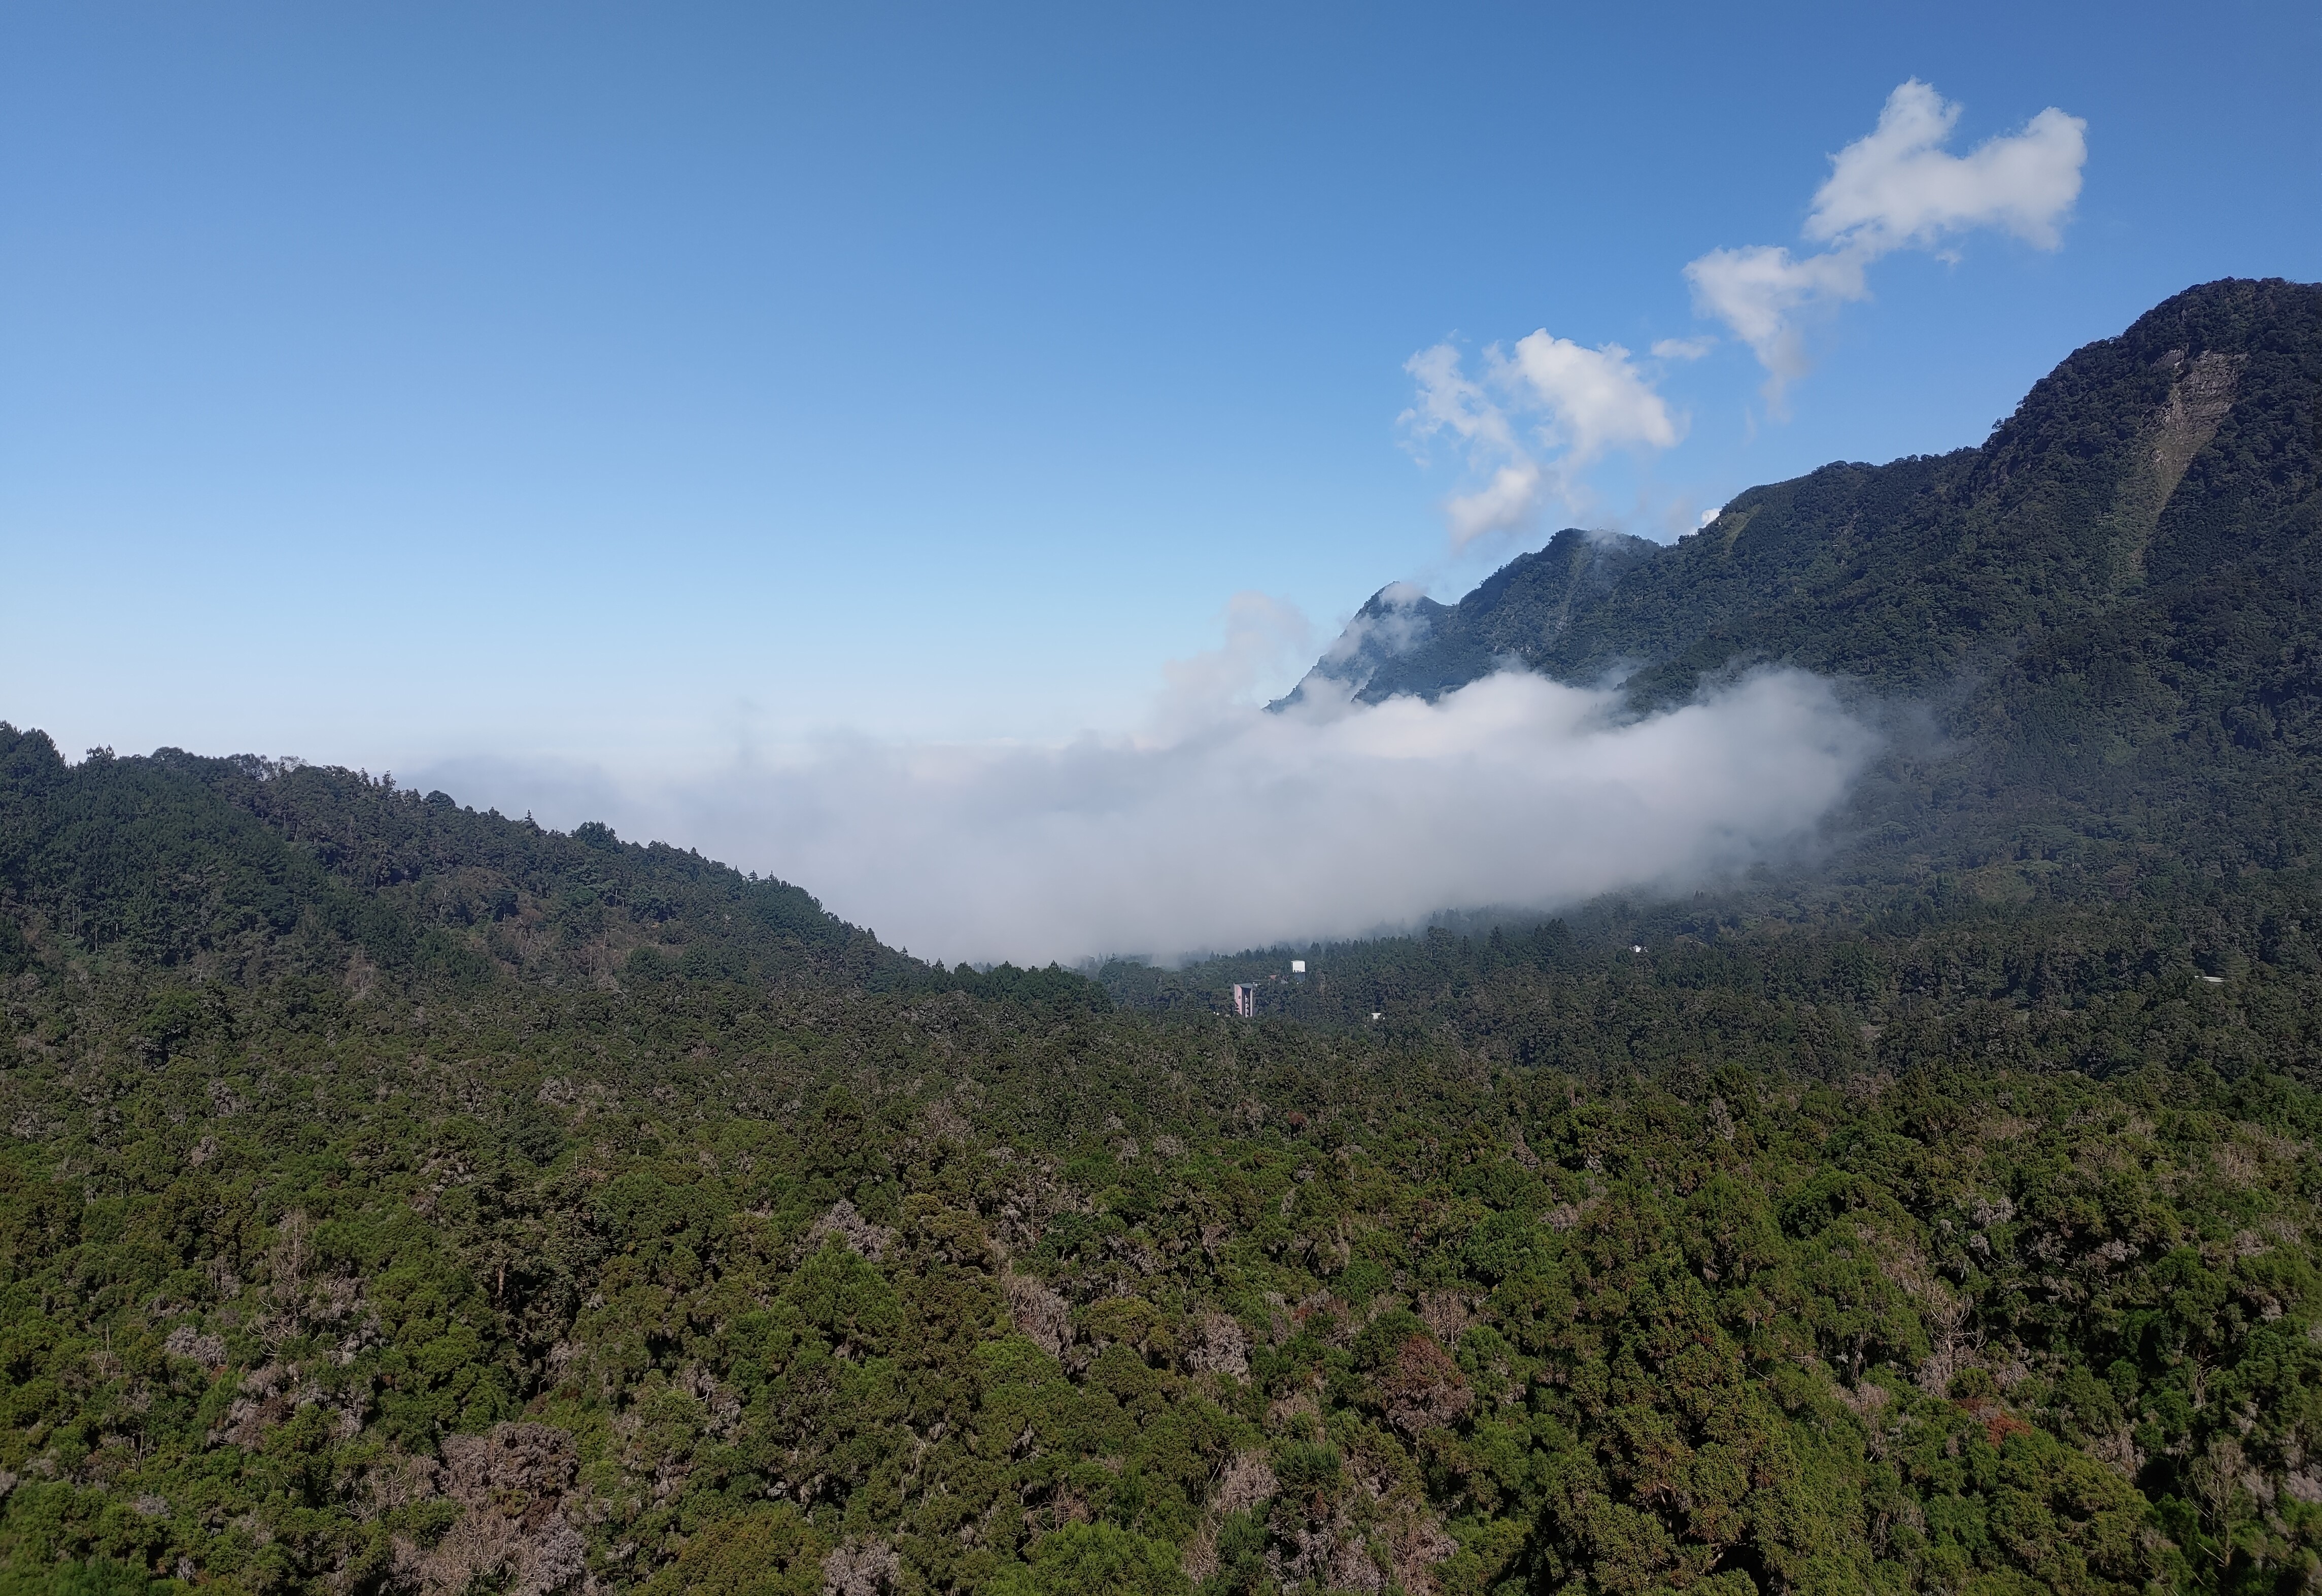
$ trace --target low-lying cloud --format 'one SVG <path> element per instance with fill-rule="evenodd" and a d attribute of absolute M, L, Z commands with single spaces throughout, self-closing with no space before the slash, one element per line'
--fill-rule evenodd
<path fill-rule="evenodd" d="M 1618 888 L 1682 887 L 1798 848 L 1846 791 L 1875 742 L 1816 677 L 1784 670 L 1755 674 L 1687 707 L 1638 720 L 1620 714 L 1617 695 L 1509 671 L 1429 702 L 1403 697 L 1374 706 L 1311 700 L 1283 714 L 1219 702 L 1197 715 L 1179 698 L 1147 737 L 1087 737 L 1059 746 L 926 746 L 846 739 L 661 789 L 562 783 L 564 803 L 544 797 L 544 773 L 468 766 L 425 773 L 468 801 L 537 810 L 563 825 L 589 816 L 561 810 L 581 803 L 628 836 L 664 836 L 806 886 L 835 912 L 926 958 L 1038 962 L 1112 953 L 1160 956 L 1372 932 L 1461 907 L 1557 907 Z"/>

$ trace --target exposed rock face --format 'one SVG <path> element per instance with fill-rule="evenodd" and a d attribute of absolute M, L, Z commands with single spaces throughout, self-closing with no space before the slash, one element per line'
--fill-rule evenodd
<path fill-rule="evenodd" d="M 1676 545 L 1570 528 L 1504 566 L 1450 607 L 1398 583 L 1373 596 L 1281 708 L 1324 687 L 1370 703 L 1401 693 L 1432 698 L 1513 664 L 1577 685 L 1624 679 L 1637 704 L 1676 704 L 1725 670 L 1780 662 L 1920 696 L 1969 674 L 1985 694 L 2023 692 L 2001 669 L 2032 637 L 2118 653 L 2125 639 L 2237 601 L 2245 582 L 2269 607 L 2244 625 L 2285 645 L 2301 641 L 2310 507 L 2312 362 L 2322 328 L 2322 285 L 2229 280 L 2199 286 L 2162 303 L 2119 335 L 2083 346 L 2040 381 L 1982 445 L 1879 465 L 1836 462 L 1798 479 L 1748 489 Z M 2121 615 L 2120 606 L 2146 601 L 2161 612 Z"/>
<path fill-rule="evenodd" d="M 2184 347 L 2168 349 L 2151 363 L 2173 378 L 2166 401 L 2154 411 L 2136 448 L 2123 464 L 2109 521 L 2112 589 L 2118 593 L 2140 585 L 2145 577 L 2145 555 L 2165 510 L 2197 455 L 2210 444 L 2232 408 L 2244 358 L 2213 348 L 2189 359 Z"/>

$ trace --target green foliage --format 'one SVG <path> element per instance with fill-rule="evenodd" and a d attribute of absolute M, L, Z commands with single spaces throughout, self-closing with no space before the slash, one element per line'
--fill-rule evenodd
<path fill-rule="evenodd" d="M 100 1557 L 84 1563 L 66 1562 L 50 1568 L 0 1571 L 0 1591 L 6 1596 L 163 1596 L 174 1588 L 170 1582 L 154 1580 L 141 1567 Z"/>
<path fill-rule="evenodd" d="M 823 1563 L 831 1549 L 807 1518 L 789 1503 L 755 1506 L 732 1517 L 704 1523 L 689 1536 L 681 1554 L 644 1585 L 647 1596 L 688 1592 L 691 1596 L 818 1596 L 824 1585 Z"/>
<path fill-rule="evenodd" d="M 1015 1596 L 1180 1596 L 1189 1589 L 1175 1547 L 1129 1534 L 1111 1525 L 1074 1523 L 1045 1536 L 1031 1549 L 1028 1568 L 1019 1565 L 1003 1570 L 990 1589 Z"/>
<path fill-rule="evenodd" d="M 1860 909 L 1899 889 L 1925 893 L 1934 871 L 1976 873 L 1970 891 L 2104 901 L 2127 881 L 2322 865 L 2313 775 L 2322 757 L 2322 574 L 2321 285 L 2230 280 L 2190 289 L 2059 365 L 1980 447 L 1876 466 L 1845 463 L 1739 494 L 1702 530 L 1668 547 L 1568 530 L 1497 573 L 1452 608 L 1427 604 L 1412 619 L 1426 635 L 1392 658 L 1367 647 L 1354 663 L 1361 698 L 1454 690 L 1513 660 L 1576 684 L 1621 678 L 1635 709 L 1668 707 L 1757 665 L 1795 665 L 1836 680 L 1891 739 L 1834 830 L 1840 855 L 1828 868 L 1751 897 L 1757 913 L 1797 894 Z M 1348 678 L 1348 665 L 1325 663 L 1317 674 Z"/>
<path fill-rule="evenodd" d="M 1578 1588 L 1958 1588 L 1975 1580 L 2094 1591 L 2261 1582 L 2322 1547 L 2322 1528 L 2292 1490 L 2322 1415 L 2322 1274 L 2311 1245 L 2322 1101 L 2288 1076 L 2144 1065 L 2108 1081 L 2001 1063 L 1810 1073 L 1742 1065 L 1580 1077 L 1357 1032 L 1081 1011 L 1080 1029 L 961 992 L 859 993 L 836 1015 L 818 980 L 737 994 L 502 989 L 462 1000 L 376 986 L 318 1034 L 299 979 L 201 988 L 91 967 L 87 979 L 17 978 L 1 1169 L 1 1546 L 23 1580 L 91 1558 L 251 1590 L 530 1579 L 543 1566 L 661 1589 L 820 1589 L 830 1572 L 944 1589 L 1247 1588 L 1374 1578 L 1481 1590 L 1512 1580 Z"/>
<path fill-rule="evenodd" d="M 804 893 L 587 825 L 564 837 L 349 772 L 181 755 L 65 762 L 41 733 L 0 730 L 0 1594 L 152 1592 L 970 1591 L 2265 1591 L 2308 1586 L 2322 1568 L 2321 936 L 2306 786 L 2283 786 L 2262 824 L 2261 784 L 2310 768 L 2298 620 L 2311 454 L 2306 289 L 2232 284 L 2193 295 L 2063 367 L 1982 452 L 1755 490 L 1673 557 L 1561 544 L 1492 590 L 1504 615 L 1568 628 L 1570 661 L 1647 622 L 1660 571 L 1690 572 L 1641 694 L 1820 626 L 1867 681 L 1924 687 L 1963 661 L 1987 668 L 1957 711 L 2022 785 L 1941 803 L 1893 771 L 1866 802 L 1876 836 L 1833 876 L 1307 950 L 1308 980 L 1269 982 L 1255 1023 L 1220 1016 L 1226 983 L 1287 974 L 1279 953 L 1075 974 L 927 966 L 825 914 Z"/>

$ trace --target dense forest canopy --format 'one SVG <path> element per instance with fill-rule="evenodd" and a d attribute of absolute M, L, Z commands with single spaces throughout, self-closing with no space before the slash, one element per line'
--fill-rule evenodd
<path fill-rule="evenodd" d="M 2313 650 L 2322 289 L 2231 282 L 2192 290 L 2059 368 L 1982 449 L 1755 489 L 1668 552 L 1566 537 L 1428 619 L 1435 642 L 1358 658 L 1363 692 L 1440 691 L 1508 653 L 1567 675 L 1627 656 L 1640 713 L 1760 661 L 1834 674 L 1898 735 L 1816 858 L 1678 903 L 1637 898 L 1351 944 L 1256 950 L 1175 968 L 946 969 L 887 948 L 796 888 L 587 824 L 565 835 L 344 770 L 176 752 L 66 760 L 41 732 L 0 727 L 0 1587 L 16 1592 L 887 1591 L 2261 1592 L 2322 1584 L 2322 934 Z"/>

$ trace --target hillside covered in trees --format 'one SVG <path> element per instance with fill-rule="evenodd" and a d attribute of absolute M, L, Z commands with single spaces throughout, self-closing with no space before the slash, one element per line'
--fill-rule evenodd
<path fill-rule="evenodd" d="M 1431 626 L 1468 655 L 1371 652 L 1407 691 L 1440 691 L 1481 657 L 1575 674 L 1624 652 L 1641 706 L 1763 660 L 1806 664 L 1937 728 L 1876 771 L 1817 862 L 1679 903 L 1623 900 L 1365 943 L 1261 950 L 1179 968 L 945 969 L 887 948 L 801 891 L 590 824 L 563 835 L 349 771 L 176 752 L 66 760 L 41 732 L 0 728 L 0 1590 L 35 1592 L 2279 1592 L 2322 1585 L 2322 940 L 2308 668 L 2322 295 L 2294 284 L 2199 289 L 2061 367 L 1982 450 L 1756 489 L 1667 554 L 1563 540 Z M 1231 982 L 1261 986 L 1255 1019 L 1227 1013 Z"/>
<path fill-rule="evenodd" d="M 1570 530 L 1513 562 L 1453 607 L 1389 588 L 1373 598 L 1298 691 L 1440 694 L 1511 664 L 1583 684 L 1618 675 L 1639 710 L 1670 704 L 1756 665 L 1795 665 L 1832 678 L 1891 735 L 1889 750 L 1833 829 L 1836 863 L 1809 892 L 1925 891 L 1937 873 L 2008 865 L 2032 891 L 2106 896 L 2132 876 L 2272 868 L 2322 858 L 2322 674 L 2317 674 L 2317 619 L 2322 619 L 2322 284 L 2226 280 L 2189 289 L 2062 362 L 1979 446 L 1875 466 L 1846 463 L 1736 495 L 1704 529 L 1668 546 Z"/>

